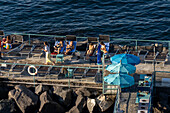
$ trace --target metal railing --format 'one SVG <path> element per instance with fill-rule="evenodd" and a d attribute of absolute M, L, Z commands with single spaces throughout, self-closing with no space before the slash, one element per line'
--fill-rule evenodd
<path fill-rule="evenodd" d="M 127 41 L 135 42 L 135 47 L 137 52 L 138 48 L 137 49 L 139 42 L 143 42 L 158 43 L 167 43 L 168 45 L 168 49 L 170 54 L 170 40 L 147 40 L 135 39 L 131 39 L 127 38 L 129 39 L 125 38 L 116 38 L 112 36 L 110 36 L 111 42 L 110 40 L 111 43 L 117 41 L 122 41 L 120 42 Z M 32 36 L 47 37 L 62 37 L 60 38 L 65 37 L 67 36 L 52 35 L 39 34 L 35 34 L 23 33 L 8 33 L 6 34 L 10 34 L 21 35 L 28 36 L 29 43 L 30 45 L 31 37 Z M 78 39 L 86 39 L 89 37 L 75 37 Z"/>
<path fill-rule="evenodd" d="M 117 89 L 116 99 L 115 99 L 114 112 L 112 113 L 117 113 L 120 109 L 119 110 L 120 98 L 121 88 L 119 86 Z"/>

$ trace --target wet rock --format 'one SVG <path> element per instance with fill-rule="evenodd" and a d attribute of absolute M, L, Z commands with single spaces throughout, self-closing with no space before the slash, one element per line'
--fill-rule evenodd
<path fill-rule="evenodd" d="M 78 95 L 76 102 L 76 105 L 70 109 L 68 113 L 82 113 L 83 109 L 86 105 L 86 103 L 85 99 L 82 95 Z"/>
<path fill-rule="evenodd" d="M 41 95 L 43 92 L 48 91 L 49 91 L 49 87 L 48 86 L 44 86 L 41 84 L 35 87 L 35 92 L 37 95 Z"/>
<path fill-rule="evenodd" d="M 15 106 L 16 108 L 15 103 L 11 98 L 11 100 L 5 99 L 3 100 L 1 100 L 0 103 L 0 113 L 12 113 L 16 112 L 16 109 Z"/>
<path fill-rule="evenodd" d="M 56 102 L 52 101 L 51 97 L 49 96 L 51 95 L 48 95 L 47 91 L 43 93 L 40 95 L 40 106 L 39 111 L 42 113 L 64 113 L 64 111 L 63 107 Z"/>
<path fill-rule="evenodd" d="M 14 99 L 20 109 L 23 113 L 29 113 L 33 111 L 34 111 L 38 101 L 38 96 L 36 95 L 24 86 L 17 85 L 14 90 L 12 90 L 8 93 L 9 99 Z"/>
<path fill-rule="evenodd" d="M 53 89 L 54 87 L 54 91 L 53 92 L 57 97 L 61 104 L 65 104 L 63 105 L 68 106 L 70 105 L 72 101 L 72 97 L 73 91 L 72 89 L 66 89 L 59 87 L 54 86 Z"/>
<path fill-rule="evenodd" d="M 76 92 L 77 95 L 81 95 L 82 93 L 83 96 L 87 96 L 87 97 L 91 96 L 91 95 L 90 91 L 86 88 L 79 88 Z"/>
<path fill-rule="evenodd" d="M 93 113 L 94 111 L 95 105 L 96 107 L 96 103 L 95 99 L 92 99 L 88 98 L 87 101 L 87 107 L 90 113 Z"/>
<path fill-rule="evenodd" d="M 112 106 L 114 102 L 113 99 L 112 99 L 109 97 L 105 95 L 101 94 L 101 95 L 97 97 L 96 101 L 100 108 L 102 112 L 106 111 L 108 109 Z"/>

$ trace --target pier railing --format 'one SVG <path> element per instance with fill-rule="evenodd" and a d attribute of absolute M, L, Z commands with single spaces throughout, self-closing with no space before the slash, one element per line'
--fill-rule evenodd
<path fill-rule="evenodd" d="M 74 79 L 72 78 L 75 77 L 71 74 L 75 72 L 71 72 L 67 71 L 66 73 L 62 72 L 59 73 L 64 74 L 63 76 L 62 74 L 62 78 L 58 78 L 57 76 L 52 77 L 50 76 L 48 77 L 44 75 L 45 76 L 39 76 L 39 73 L 36 73 L 35 69 L 34 71 L 35 75 L 26 74 L 26 76 L 22 76 L 24 75 L 20 73 L 20 72 L 24 73 L 22 71 L 18 72 L 13 71 L 14 67 L 17 66 L 17 65 L 26 67 L 27 68 L 22 68 L 23 70 L 24 71 L 28 73 L 28 70 L 27 70 L 29 66 L 42 67 L 48 67 L 48 71 L 47 69 L 46 72 L 50 71 L 49 68 L 55 68 L 53 67 L 60 68 L 60 70 L 64 69 L 68 70 L 69 69 L 75 70 L 73 69 L 85 69 L 85 71 L 91 69 L 93 69 L 100 73 L 101 70 L 102 72 L 102 68 L 100 66 L 98 67 L 84 67 L 70 66 L 72 65 L 68 66 L 62 65 L 63 66 L 55 65 L 54 66 L 52 65 L 33 64 L 28 64 L 14 63 L 0 62 L 1 67 L 0 72 L 2 76 L 5 76 L 14 78 L 17 77 L 15 78 L 29 77 L 31 81 L 31 77 L 34 85 L 34 87 L 36 83 L 37 85 L 36 78 L 39 79 L 39 78 L 44 79 L 53 80 L 57 79 L 60 80 L 64 80 L 68 82 L 69 83 L 65 85 L 68 87 L 71 87 L 71 81 L 69 81 Z M 102 83 L 101 74 L 98 75 L 96 74 L 94 81 L 88 80 L 90 81 L 86 80 L 86 81 L 90 83 L 96 81 L 94 82 L 101 83 Z M 82 78 L 86 78 L 87 77 L 82 75 Z M 6 66 L 10 65 L 10 67 L 9 68 Z M 6 70 L 4 71 L 3 68 L 8 70 Z M 52 74 L 48 74 L 46 75 L 50 75 Z M 101 86 L 100 86 L 101 88 L 103 87 Z M 18 73 L 20 74 L 15 74 Z"/>
<path fill-rule="evenodd" d="M 110 36 L 110 43 L 119 43 L 123 44 L 123 43 L 127 45 L 128 44 L 134 45 L 137 52 L 138 50 L 138 45 L 145 45 L 147 43 L 152 44 L 159 43 L 164 44 L 162 45 L 168 47 L 169 52 L 170 54 L 170 40 L 147 40 L 143 39 L 145 40 L 140 39 L 136 39 L 124 38 L 119 38 L 112 36 Z M 60 38 L 60 37 L 62 38 L 67 36 L 52 35 L 38 34 L 22 33 L 5 33 L 7 34 L 11 34 L 20 35 L 27 36 L 29 41 L 29 45 L 30 44 L 32 39 L 30 38 L 33 37 L 49 37 L 53 38 L 56 37 Z M 82 39 L 86 39 L 89 37 L 76 37 L 76 38 L 82 40 Z"/>

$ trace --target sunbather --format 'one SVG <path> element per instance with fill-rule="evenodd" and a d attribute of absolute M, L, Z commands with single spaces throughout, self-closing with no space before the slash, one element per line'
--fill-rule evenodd
<path fill-rule="evenodd" d="M 63 41 L 60 41 L 59 43 L 54 46 L 54 52 L 55 52 L 59 54 L 61 49 L 63 46 Z"/>
<path fill-rule="evenodd" d="M 107 52 L 105 44 L 102 42 L 100 42 L 101 48 L 100 49 L 102 53 L 106 54 Z M 97 50 L 96 53 L 98 52 Z"/>
<path fill-rule="evenodd" d="M 44 42 L 45 49 L 41 49 L 46 53 L 46 63 L 44 64 L 53 63 L 51 64 L 55 65 L 54 61 L 51 60 L 51 56 L 50 49 L 47 42 Z"/>
<path fill-rule="evenodd" d="M 4 45 L 2 46 L 6 49 L 11 49 L 12 48 L 11 41 L 10 37 L 8 35 L 7 38 L 5 42 L 2 43 L 6 45 Z"/>
<path fill-rule="evenodd" d="M 89 55 L 90 56 L 94 51 L 95 48 L 93 44 L 91 42 L 89 45 L 89 50 L 88 48 L 87 55 Z"/>
<path fill-rule="evenodd" d="M 104 43 L 102 42 L 100 42 L 101 46 L 101 50 L 105 55 L 107 52 L 106 47 Z"/>
<path fill-rule="evenodd" d="M 67 42 L 66 50 L 65 55 L 66 55 L 73 49 L 74 49 L 73 41 L 71 41 L 69 45 L 69 42 Z"/>

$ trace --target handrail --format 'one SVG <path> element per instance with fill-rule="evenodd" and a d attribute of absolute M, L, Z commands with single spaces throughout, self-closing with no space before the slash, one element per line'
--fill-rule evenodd
<path fill-rule="evenodd" d="M 51 65 L 46 65 L 32 64 L 25 64 L 15 63 L 16 65 L 24 65 L 28 66 L 32 65 L 37 66 L 42 66 L 51 67 L 55 67 L 68 68 L 81 68 L 85 69 L 83 68 L 90 69 L 103 69 L 100 67 L 96 67 L 98 68 L 94 67 L 84 67 L 70 66 L 63 66 L 65 65 L 60 66 L 54 65 L 55 66 Z M 0 64 L 2 64 L 13 65 L 14 63 L 12 63 L 0 62 Z"/>
<path fill-rule="evenodd" d="M 145 40 L 137 39 L 123 38 L 116 38 L 112 36 L 109 37 L 113 40 L 117 40 L 130 41 L 137 41 L 150 42 L 167 42 L 165 43 L 170 42 L 170 40 Z M 39 34 L 35 34 L 23 33 L 12 33 L 10 34 L 21 35 L 35 36 L 41 36 L 54 37 L 62 37 L 60 38 L 65 37 L 67 36 L 52 35 Z M 75 38 L 80 38 L 81 39 L 86 38 L 86 39 L 89 37 L 77 37 Z M 110 40 L 110 42 L 111 42 L 111 41 Z"/>

